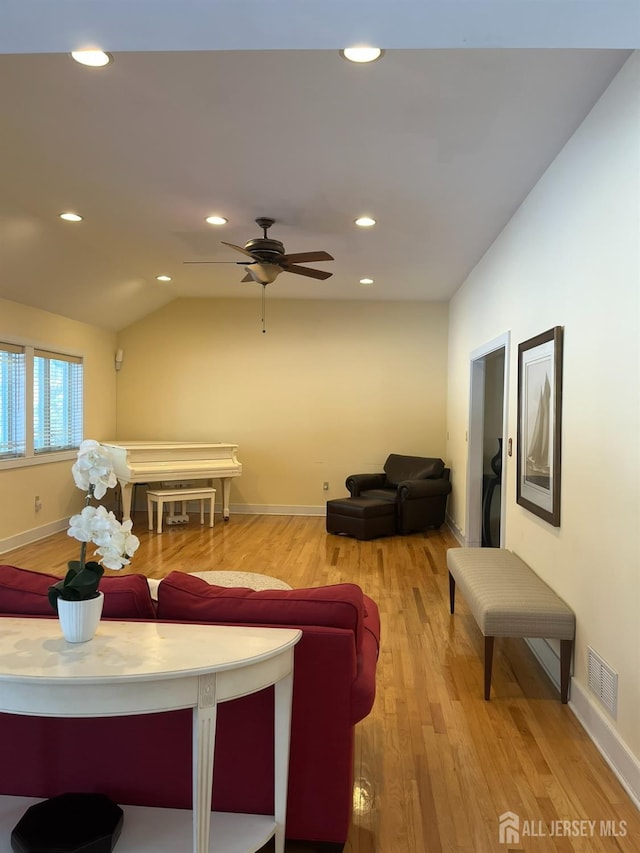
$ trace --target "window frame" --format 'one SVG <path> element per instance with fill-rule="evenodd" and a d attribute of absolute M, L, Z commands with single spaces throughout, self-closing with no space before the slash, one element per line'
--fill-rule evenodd
<path fill-rule="evenodd" d="M 22 350 L 25 356 L 24 375 L 24 408 L 25 452 L 23 456 L 0 458 L 0 470 L 32 466 L 42 464 L 49 464 L 53 462 L 76 459 L 78 447 L 58 450 L 35 450 L 34 398 L 35 368 L 35 356 L 44 354 L 49 357 L 81 364 L 83 378 L 81 428 L 81 442 L 84 435 L 84 384 L 85 362 L 83 355 L 67 351 L 58 353 L 55 348 L 38 346 L 31 343 L 18 342 L 4 339 L 0 343 L 0 349 L 5 347 L 9 350 Z"/>
<path fill-rule="evenodd" d="M 35 348 L 32 368 L 34 413 L 33 424 L 34 456 L 70 451 L 77 452 L 83 437 L 83 418 L 84 414 L 83 395 L 84 364 L 82 358 Z M 54 405 L 52 412 L 52 400 L 56 394 L 56 370 L 55 363 L 67 365 L 63 370 L 63 409 L 61 418 Z M 61 445 L 53 445 L 52 439 L 64 436 L 70 440 Z M 36 404 L 36 391 L 40 392 L 42 398 L 39 408 Z M 38 379 L 40 372 L 38 361 L 42 363 L 42 383 Z M 40 408 L 38 424 L 35 420 Z M 80 371 L 74 370 L 74 366 L 80 366 Z M 41 440 L 45 442 L 43 447 L 39 447 Z"/>

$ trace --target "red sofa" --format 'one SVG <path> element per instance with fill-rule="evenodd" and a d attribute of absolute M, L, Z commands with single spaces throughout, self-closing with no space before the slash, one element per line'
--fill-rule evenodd
<path fill-rule="evenodd" d="M 146 579 L 141 574 L 102 578 L 101 588 L 105 595 L 103 618 L 298 627 L 304 632 L 295 652 L 291 745 L 286 838 L 334 844 L 340 850 L 348 835 L 352 806 L 354 726 L 371 712 L 375 695 L 375 676 L 380 630 L 378 606 L 354 584 L 341 584 L 309 589 L 261 591 L 213 586 L 186 573 L 173 572 L 159 585 L 157 606 L 151 599 Z M 0 714 L 0 734 L 3 744 L 3 759 L 0 763 L 0 793 L 48 798 L 68 791 L 101 792 L 122 804 L 191 808 L 191 712 L 187 710 L 154 715 L 70 720 Z M 223 811 L 273 813 L 273 697 L 271 689 L 220 706 L 217 727 L 213 808 Z M 9 566 L 0 566 L 0 615 L 52 616 L 46 590 L 57 578 Z M 91 761 L 87 760 L 87 745 L 91 744 Z"/>

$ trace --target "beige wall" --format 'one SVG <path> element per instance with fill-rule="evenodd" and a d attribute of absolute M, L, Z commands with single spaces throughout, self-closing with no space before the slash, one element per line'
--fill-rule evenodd
<path fill-rule="evenodd" d="M 86 437 L 102 439 L 114 434 L 116 423 L 115 415 L 116 391 L 114 360 L 116 334 L 53 314 L 0 299 L 0 341 L 32 345 L 55 351 L 82 356 L 84 360 L 84 387 L 85 393 L 84 428 Z M 70 470 L 72 462 L 66 460 L 56 462 L 0 470 L 0 552 L 23 543 L 25 537 L 32 539 L 65 525 L 68 518 L 82 503 L 83 493 L 75 488 Z M 41 499 L 42 509 L 37 513 L 34 508 L 34 499 L 37 494 Z"/>
<path fill-rule="evenodd" d="M 233 482 L 231 506 L 257 511 L 322 511 L 327 498 L 345 495 L 344 479 L 350 472 L 378 470 L 390 452 L 445 456 L 447 326 L 446 304 L 269 300 L 267 291 L 267 333 L 261 334 L 259 289 L 255 299 L 228 300 L 180 299 L 122 331 L 118 341 L 124 352 L 124 364 L 118 376 L 118 440 L 137 439 L 237 442 L 238 456 L 244 467 L 243 476 Z M 324 480 L 331 484 L 328 492 L 321 490 Z"/>
<path fill-rule="evenodd" d="M 580 705 L 580 713 L 598 721 L 604 741 L 613 730 L 612 744 L 628 762 L 629 774 L 640 795 L 640 554 L 638 532 L 640 517 L 640 327 L 639 213 L 640 190 L 640 55 L 634 54 L 450 304 L 448 447 L 455 482 L 449 511 L 461 529 L 465 531 L 465 482 L 470 352 L 510 330 L 509 436 L 516 437 L 517 344 L 556 325 L 564 326 L 564 371 L 561 528 L 553 528 L 516 504 L 516 452 L 508 462 L 504 481 L 507 492 L 506 546 L 521 555 L 572 607 L 578 616 L 573 697 Z M 618 719 L 608 718 L 587 688 L 587 645 L 595 649 L 619 675 Z"/>

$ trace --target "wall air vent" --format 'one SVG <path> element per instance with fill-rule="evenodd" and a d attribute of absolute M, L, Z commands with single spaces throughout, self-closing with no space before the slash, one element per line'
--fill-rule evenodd
<path fill-rule="evenodd" d="M 590 688 L 614 719 L 617 719 L 617 698 L 618 676 L 594 650 L 588 647 L 588 683 Z"/>

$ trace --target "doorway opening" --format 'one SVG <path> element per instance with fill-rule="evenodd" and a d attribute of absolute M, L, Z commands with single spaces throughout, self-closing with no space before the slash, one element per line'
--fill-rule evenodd
<path fill-rule="evenodd" d="M 508 375 L 510 334 L 506 333 L 472 352 L 470 363 L 470 396 L 468 442 L 467 497 L 466 517 L 467 521 L 466 545 L 472 547 L 503 547 L 505 535 L 505 507 L 504 468 L 507 425 Z"/>

